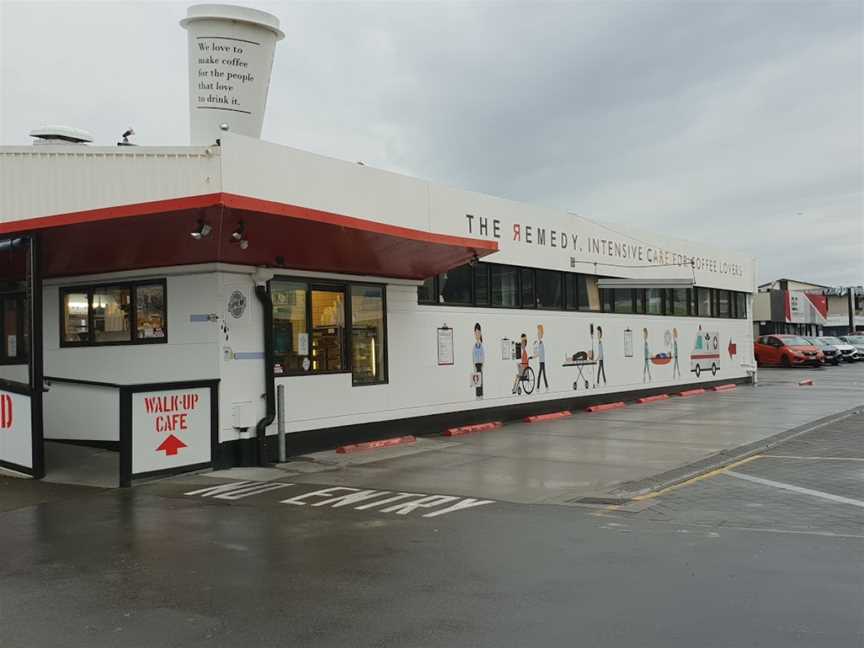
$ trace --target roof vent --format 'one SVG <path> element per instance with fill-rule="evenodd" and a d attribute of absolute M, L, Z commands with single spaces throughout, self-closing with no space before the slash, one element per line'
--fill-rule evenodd
<path fill-rule="evenodd" d="M 93 136 L 88 132 L 80 129 L 59 125 L 47 125 L 30 131 L 29 135 L 34 138 L 33 145 L 85 145 L 93 141 Z"/>

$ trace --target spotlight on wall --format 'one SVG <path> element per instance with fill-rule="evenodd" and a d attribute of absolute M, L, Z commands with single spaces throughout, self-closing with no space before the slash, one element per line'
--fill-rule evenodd
<path fill-rule="evenodd" d="M 207 237 L 212 231 L 212 227 L 204 221 L 199 220 L 196 227 L 190 234 L 191 237 L 196 240 L 201 240 Z"/>
<path fill-rule="evenodd" d="M 241 250 L 247 250 L 249 243 L 245 235 L 245 224 L 241 221 L 234 230 L 231 235 L 231 242 L 238 244 Z"/>

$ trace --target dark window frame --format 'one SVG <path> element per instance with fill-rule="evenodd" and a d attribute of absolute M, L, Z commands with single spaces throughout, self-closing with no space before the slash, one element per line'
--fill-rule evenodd
<path fill-rule="evenodd" d="M 157 344 L 167 344 L 169 335 L 168 318 L 168 302 L 167 279 L 163 277 L 158 279 L 92 283 L 60 286 L 58 291 L 59 303 L 59 336 L 61 348 L 78 348 L 124 346 L 137 346 Z M 95 336 L 93 310 L 93 294 L 97 289 L 125 288 L 129 290 L 130 297 L 129 306 L 129 314 L 130 340 L 97 342 Z M 145 338 L 138 335 L 137 311 L 137 287 L 158 286 L 162 288 L 163 296 L 163 307 L 162 311 L 164 336 L 160 337 Z M 88 340 L 84 341 L 70 342 L 65 339 L 65 319 L 64 296 L 70 293 L 86 293 L 88 303 Z"/>
<path fill-rule="evenodd" d="M 389 384 L 389 342 L 387 296 L 387 284 L 367 281 L 344 281 L 320 279 L 287 275 L 275 275 L 268 284 L 268 293 L 272 293 L 272 283 L 281 281 L 305 284 L 306 316 L 307 333 L 309 337 L 309 350 L 311 363 L 312 337 L 312 291 L 317 290 L 343 293 L 344 313 L 345 323 L 342 336 L 342 364 L 345 368 L 337 370 L 318 371 L 291 370 L 276 374 L 275 367 L 270 368 L 275 378 L 306 376 L 332 375 L 348 373 L 352 375 L 352 387 L 362 387 L 377 386 Z M 367 286 L 380 288 L 382 292 L 383 326 L 382 378 L 374 382 L 356 382 L 353 375 L 353 311 L 351 289 L 355 286 Z M 437 276 L 435 283 L 437 289 Z"/>

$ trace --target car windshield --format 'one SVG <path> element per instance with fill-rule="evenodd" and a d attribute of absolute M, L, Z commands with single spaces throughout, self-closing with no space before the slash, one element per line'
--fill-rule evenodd
<path fill-rule="evenodd" d="M 805 337 L 807 338 L 802 338 L 808 343 L 815 346 L 827 346 L 830 344 L 824 341 L 816 338 Z"/>
<path fill-rule="evenodd" d="M 822 337 L 818 339 L 825 343 L 834 345 L 839 344 L 844 344 L 841 340 L 835 337 Z"/>
<path fill-rule="evenodd" d="M 864 344 L 864 336 L 856 335 L 854 336 L 847 336 L 847 340 L 852 343 L 857 344 Z"/>
<path fill-rule="evenodd" d="M 795 336 L 784 336 L 779 338 L 785 345 L 790 346 L 811 346 L 811 343 L 801 337 Z"/>

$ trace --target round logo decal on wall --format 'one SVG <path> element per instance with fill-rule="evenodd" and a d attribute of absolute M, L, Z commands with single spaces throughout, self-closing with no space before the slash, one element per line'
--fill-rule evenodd
<path fill-rule="evenodd" d="M 231 293 L 228 301 L 227 308 L 230 314 L 236 319 L 240 319 L 245 311 L 247 300 L 244 294 L 240 290 L 236 290 Z"/>

